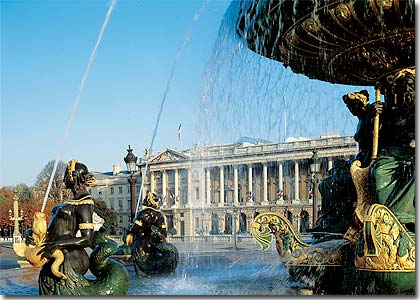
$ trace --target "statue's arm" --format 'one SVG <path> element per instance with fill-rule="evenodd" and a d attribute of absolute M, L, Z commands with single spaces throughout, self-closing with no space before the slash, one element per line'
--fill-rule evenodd
<path fill-rule="evenodd" d="M 138 214 L 137 213 L 136 218 L 132 226 L 128 228 L 127 233 L 126 241 L 125 242 L 128 246 L 132 246 L 134 240 L 134 236 L 142 235 L 143 231 L 143 226 L 147 224 L 147 217 L 148 213 L 144 210 Z"/>
<path fill-rule="evenodd" d="M 163 214 L 159 217 L 158 221 L 158 225 L 160 234 L 166 238 L 167 236 L 167 227 L 166 220 Z"/>

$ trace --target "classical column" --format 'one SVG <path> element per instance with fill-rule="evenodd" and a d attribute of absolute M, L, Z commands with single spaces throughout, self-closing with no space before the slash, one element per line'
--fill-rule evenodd
<path fill-rule="evenodd" d="M 148 190 L 148 188 L 146 184 L 144 184 L 143 187 L 142 193 L 140 199 L 137 200 L 140 202 L 139 206 L 139 210 L 141 210 L 142 205 L 142 201 L 147 194 Z M 146 177 L 144 178 L 147 179 L 147 174 L 145 170 L 142 170 L 142 174 Z M 150 170 L 149 172 L 149 178 L 150 176 Z M 150 183 L 150 180 L 149 181 Z"/>
<path fill-rule="evenodd" d="M 191 168 L 188 168 L 187 173 L 187 203 L 191 208 L 193 204 L 192 198 L 192 172 Z"/>
<path fill-rule="evenodd" d="M 298 201 L 300 200 L 299 193 L 299 165 L 298 161 L 295 161 L 294 169 L 295 171 L 294 177 L 295 179 L 295 184 L 294 199 L 292 200 Z"/>
<path fill-rule="evenodd" d="M 220 191 L 219 206 L 224 206 L 224 166 L 220 166 L 219 169 L 219 181 Z"/>
<path fill-rule="evenodd" d="M 253 169 L 251 163 L 248 167 L 248 186 L 249 190 L 247 192 L 247 198 L 250 192 L 252 197 L 253 195 L 253 181 L 252 183 L 253 178 L 252 173 L 253 173 Z M 247 204 L 249 205 L 253 205 L 254 199 L 253 201 L 253 196 L 251 199 L 247 200 Z"/>
<path fill-rule="evenodd" d="M 284 196 L 285 191 L 283 189 L 283 183 L 284 185 L 283 178 L 283 164 L 280 162 L 278 162 L 278 191 L 281 191 L 283 195 L 281 197 L 277 197 L 276 205 L 277 204 L 281 204 L 284 200 L 283 196 Z"/>
<path fill-rule="evenodd" d="M 333 158 L 332 157 L 328 157 L 328 167 L 327 171 L 331 169 L 333 166 Z"/>
<path fill-rule="evenodd" d="M 205 178 L 205 170 L 206 169 L 202 168 L 199 175 L 200 185 L 199 191 L 200 203 L 200 207 L 202 208 L 204 207 L 206 191 L 205 188 L 206 183 Z"/>
<path fill-rule="evenodd" d="M 152 193 L 156 193 L 155 188 L 156 188 L 155 183 L 155 172 L 150 170 L 150 185 L 151 191 Z"/>
<path fill-rule="evenodd" d="M 168 201 L 167 194 L 167 174 L 166 170 L 162 170 L 162 190 L 163 206 L 167 207 L 167 199 Z"/>
<path fill-rule="evenodd" d="M 179 206 L 180 202 L 179 193 L 179 171 L 180 170 L 176 169 L 174 171 L 174 186 L 175 192 L 174 190 L 175 198 L 175 206 Z"/>
<path fill-rule="evenodd" d="M 238 167 L 239 166 L 235 165 L 233 167 L 234 176 L 233 191 L 233 200 L 235 205 L 237 205 L 239 201 L 238 196 Z"/>
<path fill-rule="evenodd" d="M 266 205 L 270 204 L 268 202 L 268 170 L 267 163 L 263 163 L 263 198 L 262 205 Z"/>
<path fill-rule="evenodd" d="M 206 168 L 205 170 L 206 182 L 206 203 L 209 204 L 211 203 L 211 185 L 210 172 L 210 168 Z"/>

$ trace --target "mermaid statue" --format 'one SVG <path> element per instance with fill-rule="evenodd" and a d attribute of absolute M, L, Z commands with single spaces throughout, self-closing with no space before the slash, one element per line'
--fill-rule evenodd
<path fill-rule="evenodd" d="M 179 254 L 177 249 L 173 244 L 166 242 L 167 232 L 166 220 L 165 216 L 159 209 L 159 198 L 153 192 L 148 192 L 143 201 L 144 209 L 137 213 L 133 224 L 128 230 L 126 242 L 127 246 L 132 246 L 132 258 L 135 270 L 138 275 L 151 275 L 167 273 L 175 271 L 179 260 Z"/>
<path fill-rule="evenodd" d="M 26 247 L 25 256 L 30 263 L 37 267 L 41 267 L 38 280 L 40 295 L 124 295 L 128 293 L 129 278 L 128 273 L 124 266 L 109 257 L 117 251 L 118 247 L 117 243 L 107 238 L 103 227 L 98 231 L 94 231 L 93 216 L 94 203 L 87 188 L 92 187 L 96 180 L 85 165 L 72 159 L 68 164 L 64 176 L 65 186 L 72 191 L 74 197 L 57 206 L 52 209 L 52 215 L 47 229 L 45 214 L 41 212 L 36 213 L 32 228 L 28 229 L 26 233 Z M 96 279 L 91 279 L 84 276 L 89 269 Z M 87 246 L 93 249 L 89 257 L 86 251 Z"/>

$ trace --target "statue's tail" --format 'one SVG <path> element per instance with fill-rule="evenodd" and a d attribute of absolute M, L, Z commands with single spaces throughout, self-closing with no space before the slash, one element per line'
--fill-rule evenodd
<path fill-rule="evenodd" d="M 129 275 L 124 265 L 113 259 L 108 257 L 117 252 L 118 246 L 116 242 L 110 239 L 106 238 L 106 240 L 95 247 L 90 256 L 90 269 L 92 274 L 96 276 L 96 280 L 91 282 L 91 287 L 100 292 L 100 294 L 107 295 L 127 295 L 129 284 Z"/>

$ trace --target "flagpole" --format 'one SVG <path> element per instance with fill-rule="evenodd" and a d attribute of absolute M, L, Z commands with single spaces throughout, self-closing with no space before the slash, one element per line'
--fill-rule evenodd
<path fill-rule="evenodd" d="M 178 129 L 178 139 L 180 143 L 180 152 L 183 148 L 182 141 L 181 128 L 181 124 L 180 122 Z"/>

